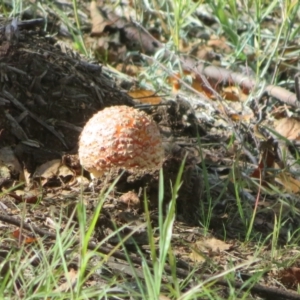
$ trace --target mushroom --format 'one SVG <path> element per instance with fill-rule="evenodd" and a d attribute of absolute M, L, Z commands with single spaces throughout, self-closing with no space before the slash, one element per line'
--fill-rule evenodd
<path fill-rule="evenodd" d="M 99 178 L 106 172 L 114 168 L 121 168 L 129 170 L 137 168 L 142 169 L 157 169 L 161 167 L 164 156 L 164 150 L 159 129 L 157 125 L 150 116 L 143 112 L 133 108 L 124 106 L 114 106 L 103 109 L 94 115 L 85 125 L 79 139 L 79 159 L 81 164 L 84 169 L 91 173 L 91 177 Z"/>

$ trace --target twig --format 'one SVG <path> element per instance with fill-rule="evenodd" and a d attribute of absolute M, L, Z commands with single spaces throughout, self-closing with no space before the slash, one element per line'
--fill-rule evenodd
<path fill-rule="evenodd" d="M 300 103 L 300 73 L 296 73 L 298 74 L 295 74 L 294 78 L 295 82 L 295 90 L 297 99 Z"/>
<path fill-rule="evenodd" d="M 237 85 L 243 89 L 250 92 L 254 90 L 258 85 L 259 87 L 258 81 L 254 78 L 229 70 L 220 67 L 209 65 L 196 59 L 191 57 L 187 57 L 183 55 L 177 55 L 167 49 L 167 47 L 152 36 L 143 26 L 136 22 L 134 24 L 142 30 L 143 34 L 147 35 L 147 43 L 155 45 L 154 49 L 157 51 L 160 50 L 164 50 L 163 56 L 171 61 L 175 61 L 180 60 L 183 69 L 189 71 L 193 72 L 199 76 L 201 74 L 219 84 L 224 85 L 228 84 L 231 85 Z M 268 95 L 297 108 L 300 108 L 300 103 L 297 99 L 296 95 L 288 90 L 278 86 L 268 84 L 263 88 L 262 93 L 265 91 Z M 133 39 L 135 37 L 132 35 Z"/>
<path fill-rule="evenodd" d="M 16 23 L 16 26 L 20 29 L 29 29 L 33 28 L 37 26 L 43 26 L 45 23 L 45 19 L 41 18 L 36 18 L 38 19 L 24 20 L 20 20 L 12 19 L 11 21 Z M 0 31 L 6 30 L 7 24 L 4 26 L 0 26 Z M 17 21 L 14 21 L 15 20 Z M 16 28 L 15 29 L 16 31 Z"/>
<path fill-rule="evenodd" d="M 284 300 L 282 299 L 291 300 L 300 300 L 300 295 L 294 292 L 287 291 L 276 288 L 272 288 L 268 287 L 258 284 L 256 284 L 251 287 L 245 286 L 243 282 L 231 281 L 221 279 L 214 280 L 215 284 L 227 287 L 234 286 L 236 289 L 249 290 L 262 296 L 268 300 Z M 56 234 L 47 231 L 36 227 L 30 224 L 23 222 L 23 223 L 15 218 L 4 214 L 0 214 L 0 220 L 7 223 L 20 227 L 23 226 L 23 228 L 43 237 L 47 237 L 56 240 Z M 121 260 L 127 261 L 127 256 L 120 251 L 114 251 L 114 248 L 103 246 L 98 246 L 97 244 L 90 242 L 87 249 L 99 252 L 104 254 L 109 255 Z M 186 278 L 190 275 L 192 268 L 187 268 L 185 269 L 176 268 L 176 273 L 179 277 Z M 141 265 L 146 261 L 149 267 L 152 267 L 153 263 L 149 260 L 144 260 L 138 257 L 131 257 L 131 261 L 135 264 Z M 194 274 L 200 275 L 202 280 L 209 280 L 212 276 L 201 274 L 201 271 L 195 271 Z M 165 270 L 168 274 L 172 274 L 172 268 L 168 266 L 165 266 Z M 80 244 L 80 240 L 76 240 L 75 244 Z"/>
<path fill-rule="evenodd" d="M 69 148 L 66 143 L 64 139 L 59 135 L 59 133 L 45 122 L 42 120 L 40 118 L 30 111 L 21 103 L 7 91 L 3 90 L 3 94 L 19 109 L 23 111 L 27 111 L 29 116 L 33 119 L 39 123 L 43 126 L 55 136 L 56 136 L 65 147 L 67 149 Z"/>
<path fill-rule="evenodd" d="M 28 140 L 28 138 L 25 132 L 21 126 L 19 124 L 15 118 L 6 111 L 4 111 L 4 113 L 6 117 L 10 122 L 11 126 L 11 130 L 12 132 L 19 140 L 24 141 Z"/>

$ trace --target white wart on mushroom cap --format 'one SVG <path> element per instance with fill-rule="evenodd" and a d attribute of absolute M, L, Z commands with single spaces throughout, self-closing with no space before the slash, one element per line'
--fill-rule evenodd
<path fill-rule="evenodd" d="M 100 177 L 106 172 L 113 168 L 117 168 L 132 169 L 136 168 L 143 169 L 157 169 L 161 167 L 164 156 L 164 151 L 162 143 L 162 139 L 157 125 L 150 116 L 143 112 L 127 106 L 112 106 L 96 113 L 86 124 L 79 138 L 79 157 L 81 165 L 95 177 Z"/>

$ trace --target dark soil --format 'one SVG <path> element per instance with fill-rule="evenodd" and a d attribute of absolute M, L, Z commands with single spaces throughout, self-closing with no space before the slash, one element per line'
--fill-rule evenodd
<path fill-rule="evenodd" d="M 77 157 L 77 147 L 78 139 L 81 129 L 89 118 L 96 112 L 108 106 L 115 105 L 126 105 L 133 106 L 135 102 L 125 93 L 120 91 L 112 76 L 100 66 L 86 61 L 78 54 L 59 43 L 54 38 L 48 37 L 39 27 L 23 30 L 8 23 L 2 25 L 1 46 L 0 58 L 1 62 L 0 107 L 0 148 L 9 147 L 13 150 L 20 164 L 28 173 L 31 182 L 38 167 L 47 162 L 57 159 L 63 159 L 63 164 L 79 175 L 81 171 Z M 175 182 L 179 169 L 186 154 L 187 158 L 183 177 L 184 183 L 179 196 L 178 214 L 186 214 L 191 206 L 181 208 L 180 201 L 191 203 L 197 199 L 196 206 L 199 206 L 199 197 L 201 193 L 200 175 L 195 168 L 196 164 L 199 160 L 196 141 L 197 133 L 204 131 L 199 125 L 189 104 L 182 100 L 178 99 L 159 106 L 145 109 L 158 123 L 164 136 L 166 148 L 166 157 L 164 165 L 165 199 L 171 199 L 171 193 L 170 182 Z M 117 184 L 116 190 L 122 194 L 132 190 L 139 194 L 140 189 L 146 189 L 151 203 L 156 206 L 158 190 L 158 172 L 147 172 L 137 170 L 133 173 L 125 173 Z M 48 178 L 49 182 L 44 187 L 47 195 L 47 186 L 65 187 L 59 182 Z M 100 184 L 97 190 L 101 189 L 104 184 L 111 184 L 119 172 L 110 175 L 105 182 Z M 189 211 L 195 216 L 187 219 L 197 221 L 199 212 L 193 208 Z M 175 137 L 181 137 L 182 145 L 173 141 Z M 16 171 L 10 175 L 16 180 L 20 174 Z M 12 33 L 8 38 L 6 33 L 8 27 Z"/>
<path fill-rule="evenodd" d="M 0 147 L 13 146 L 17 148 L 18 155 L 21 161 L 26 163 L 26 168 L 32 171 L 40 164 L 54 157 L 59 157 L 63 152 L 76 151 L 77 143 L 81 128 L 94 113 L 107 106 L 123 104 L 133 106 L 133 101 L 124 93 L 120 92 L 111 78 L 102 72 L 101 66 L 82 60 L 78 54 L 67 48 L 62 47 L 55 39 L 46 36 L 38 27 L 33 30 L 24 30 L 18 31 L 8 40 L 4 33 L 6 29 L 2 29 L 0 58 L 1 64 L 1 72 L 0 95 L 2 100 L 0 114 L 0 126 L 1 130 Z M 27 147 L 22 145 L 28 145 L 28 139 L 36 142 L 35 147 Z M 32 159 L 22 157 L 22 153 L 31 153 Z M 4 28 L 12 25 L 8 24 Z"/>
<path fill-rule="evenodd" d="M 99 193 L 111 185 L 123 170 L 114 170 L 91 188 L 89 174 L 82 171 L 77 158 L 77 145 L 80 132 L 85 123 L 93 114 L 107 106 L 118 105 L 134 106 L 135 102 L 119 87 L 126 86 L 107 70 L 99 65 L 89 62 L 60 42 L 44 33 L 37 24 L 23 26 L 3 21 L 0 27 L 0 149 L 9 154 L 0 156 L 0 187 L 4 192 L 0 200 L 8 215 L 20 219 L 20 211 L 26 206 L 26 219 L 36 226 L 51 231 L 51 226 L 45 226 L 47 216 L 53 216 L 62 221 L 62 228 L 71 216 L 75 226 L 79 224 L 73 212 L 80 198 L 84 199 L 87 213 L 91 217 L 99 202 Z M 185 231 L 186 225 L 199 225 L 201 219 L 205 219 L 207 199 L 212 201 L 211 227 L 216 235 L 224 230 L 225 225 L 230 225 L 226 229 L 227 236 L 237 237 L 234 232 L 239 230 L 240 221 L 226 217 L 225 210 L 233 210 L 231 216 L 237 215 L 236 204 L 230 205 L 232 198 L 229 190 L 220 180 L 206 174 L 205 181 L 200 165 L 203 158 L 199 152 L 198 134 L 212 142 L 219 140 L 209 135 L 204 123 L 200 125 L 189 103 L 179 98 L 173 101 L 165 102 L 158 106 L 144 106 L 145 111 L 150 114 L 160 127 L 164 140 L 166 155 L 163 167 L 165 204 L 172 198 L 172 190 L 182 163 L 186 157 L 182 179 L 182 183 L 177 200 L 177 219 L 179 226 L 173 230 L 181 237 L 173 242 L 178 245 L 178 253 L 190 251 L 186 245 L 199 239 L 201 234 L 190 227 Z M 126 245 L 131 250 L 136 250 L 136 245 L 148 247 L 148 237 L 146 229 L 135 232 L 135 226 L 145 221 L 143 202 L 145 193 L 148 199 L 153 227 L 157 226 L 157 205 L 159 181 L 159 171 L 138 171 L 124 172 L 107 198 L 98 221 L 93 239 L 97 244 L 115 230 L 115 225 L 120 226 L 131 223 L 119 234 L 126 236 L 133 232 L 134 242 L 129 239 Z M 15 185 L 23 183 L 21 195 L 14 191 Z M 220 195 L 228 201 L 222 206 L 217 203 Z M 119 238 L 109 239 L 109 244 L 118 244 Z M 41 166 L 47 171 L 46 176 L 41 170 Z M 1 247 L 10 247 L 9 242 Z M 30 207 L 30 203 L 36 204 L 34 208 Z M 208 192 L 205 187 L 211 187 Z"/>

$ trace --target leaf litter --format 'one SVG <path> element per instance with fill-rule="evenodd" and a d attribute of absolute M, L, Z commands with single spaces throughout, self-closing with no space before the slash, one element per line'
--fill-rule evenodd
<path fill-rule="evenodd" d="M 291 167 L 296 163 L 291 149 L 296 144 L 278 145 L 274 130 L 291 142 L 298 139 L 296 119 L 281 119 L 281 125 L 274 126 L 268 117 L 257 130 L 267 141 L 267 146 L 249 131 L 246 124 L 249 120 L 242 116 L 238 118 L 241 107 L 234 107 L 229 101 L 244 102 L 252 83 L 247 79 L 241 88 L 227 87 L 218 84 L 213 80 L 206 80 L 185 61 L 187 69 L 186 76 L 192 75 L 193 81 L 191 87 L 205 95 L 199 100 L 182 93 L 182 85 L 172 89 L 178 92 L 178 96 L 164 97 L 161 90 L 158 95 L 154 89 L 137 89 L 139 95 L 148 95 L 151 106 L 146 106 L 145 111 L 150 114 L 159 125 L 163 136 L 167 155 L 164 165 L 165 199 L 171 199 L 170 181 L 174 183 L 183 158 L 187 155 L 182 185 L 177 200 L 177 219 L 175 223 L 173 247 L 179 261 L 183 257 L 185 263 L 195 264 L 188 245 L 194 245 L 197 253 L 203 253 L 203 258 L 198 260 L 201 268 L 205 267 L 208 274 L 222 272 L 229 262 L 240 264 L 251 258 L 255 248 L 251 243 L 243 250 L 237 239 L 245 234 L 244 225 L 239 217 L 236 204 L 237 195 L 245 202 L 244 214 L 254 206 L 256 197 L 260 195 L 259 204 L 269 201 L 272 205 L 265 207 L 260 204 L 257 214 L 259 222 L 255 223 L 255 230 L 265 236 L 271 234 L 275 216 L 271 206 L 280 203 L 275 191 L 282 189 L 285 200 L 294 208 L 284 211 L 287 220 L 293 220 L 287 225 L 298 228 L 297 218 L 290 218 L 297 210 L 298 179 L 297 171 Z M 71 216 L 75 228 L 77 223 L 74 209 L 82 191 L 87 214 L 91 216 L 97 205 L 99 191 L 108 186 L 121 174 L 121 170 L 107 174 L 106 180 L 95 185 L 95 195 L 89 191 L 89 174 L 81 172 L 77 156 L 77 144 L 80 131 L 88 119 L 97 111 L 111 105 L 139 105 L 147 101 L 133 101 L 129 95 L 137 95 L 129 91 L 121 92 L 123 86 L 135 86 L 128 79 L 124 80 L 108 68 L 87 61 L 60 41 L 46 35 L 42 32 L 39 20 L 30 24 L 3 21 L 0 26 L 6 29 L 1 46 L 0 137 L 1 168 L 0 183 L 2 191 L 1 200 L 1 213 L 43 229 L 53 234 L 58 220 L 62 217 L 60 225 L 62 230 Z M 93 239 L 96 244 L 115 231 L 115 226 L 124 228 L 119 236 L 124 237 L 133 236 L 125 242 L 134 257 L 135 244 L 147 250 L 148 240 L 144 224 L 143 197 L 145 189 L 149 200 L 153 224 L 157 227 L 158 172 L 124 172 L 104 204 Z M 105 43 L 99 40 L 96 50 L 100 54 L 116 46 L 112 32 L 119 31 L 121 37 L 116 48 L 124 54 L 140 46 L 142 52 L 151 55 L 161 47 L 161 40 L 151 44 L 146 32 L 139 36 L 139 27 L 125 19 L 116 18 L 112 12 L 102 15 L 100 27 L 93 25 L 91 38 L 106 39 Z M 297 267 L 291 267 L 278 274 L 267 271 L 261 282 L 277 288 L 276 278 L 289 287 L 295 287 L 297 283 Z M 24 242 L 34 248 L 37 237 L 29 237 L 23 234 L 22 223 L 19 231 L 2 223 L 3 238 L 9 231 L 16 240 L 3 239 L 2 248 L 15 248 L 19 242 Z M 206 237 L 199 226 L 199 220 L 205 221 L 206 211 L 211 211 L 210 230 L 213 237 Z M 278 96 L 283 101 L 292 97 L 285 90 L 268 87 L 271 96 Z M 220 53 L 230 51 L 223 40 L 207 44 Z M 243 271 L 245 277 L 256 272 L 258 267 L 255 258 L 252 265 Z M 124 262 L 120 260 L 114 263 L 110 262 L 106 266 L 114 274 Z M 279 243 L 284 244 L 286 240 L 287 228 L 283 227 L 278 237 Z M 124 57 L 118 52 L 110 59 L 114 62 L 126 62 Z M 76 270 L 69 267 L 70 283 L 77 280 Z M 219 71 L 225 78 L 228 74 L 223 69 L 205 69 L 204 73 Z M 226 98 L 219 107 L 211 103 L 219 99 L 219 94 Z M 241 190 L 235 191 L 232 181 L 241 181 Z M 108 239 L 108 245 L 117 245 L 118 237 Z M 73 288 L 62 283 L 57 291 Z M 1 261 L 10 255 L 8 251 L 1 253 Z M 288 152 L 288 160 L 283 159 L 282 148 Z M 222 241 L 224 227 L 228 238 L 227 242 Z M 265 246 L 264 255 L 268 256 L 270 244 Z M 263 194 L 257 187 L 257 182 L 263 186 Z M 2 267 L 1 275 L 6 274 L 7 268 Z M 274 267 L 271 260 L 265 265 Z M 99 13 L 91 21 L 99 20 Z M 212 101 L 205 103 L 205 96 Z M 199 144 L 199 134 L 201 138 L 201 148 Z M 230 142 L 233 150 L 227 147 Z M 244 111 L 246 117 L 250 111 Z M 247 193 L 254 197 L 246 197 Z M 99 6 L 92 9 L 100 10 Z"/>

